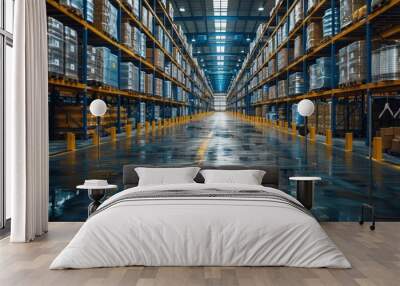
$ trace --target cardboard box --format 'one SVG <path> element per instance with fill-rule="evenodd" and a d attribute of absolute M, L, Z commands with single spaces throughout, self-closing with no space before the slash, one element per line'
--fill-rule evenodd
<path fill-rule="evenodd" d="M 394 137 L 400 137 L 400 127 L 393 127 L 394 133 Z"/>
<path fill-rule="evenodd" d="M 400 155 L 400 138 L 396 138 L 392 140 L 392 143 L 391 152 L 395 153 L 399 153 Z"/>

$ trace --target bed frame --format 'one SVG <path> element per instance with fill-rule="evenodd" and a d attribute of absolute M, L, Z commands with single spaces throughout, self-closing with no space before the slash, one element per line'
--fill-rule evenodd
<path fill-rule="evenodd" d="M 228 165 L 224 166 L 201 166 L 201 169 L 238 170 L 243 170 L 254 169 L 267 171 L 263 178 L 262 183 L 263 186 L 275 188 L 279 188 L 279 168 L 271 166 L 265 167 L 267 166 L 247 166 L 247 167 L 235 165 Z M 123 165 L 123 181 L 124 189 L 132 188 L 138 186 L 139 178 L 135 170 L 136 167 L 160 167 L 158 166 L 154 166 L 132 165 Z M 204 179 L 202 175 L 198 173 L 194 180 L 198 183 L 204 183 Z M 184 167 L 189 167 L 187 166 L 181 166 Z"/>

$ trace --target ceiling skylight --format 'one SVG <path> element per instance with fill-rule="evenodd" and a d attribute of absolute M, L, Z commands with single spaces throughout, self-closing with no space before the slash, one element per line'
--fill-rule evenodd
<path fill-rule="evenodd" d="M 219 46 L 215 47 L 217 48 L 217 53 L 224 53 L 225 51 L 225 46 Z"/>

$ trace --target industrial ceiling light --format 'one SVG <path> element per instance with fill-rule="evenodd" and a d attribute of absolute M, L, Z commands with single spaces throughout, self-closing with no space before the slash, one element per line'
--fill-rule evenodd
<path fill-rule="evenodd" d="M 252 40 L 248 37 L 248 38 L 245 40 L 249 42 L 250 41 Z"/>
<path fill-rule="evenodd" d="M 258 11 L 262 12 L 260 11 L 264 11 L 264 7 L 260 7 L 259 6 Z"/>
<path fill-rule="evenodd" d="M 244 53 L 246 51 L 242 50 L 241 53 Z"/>
<path fill-rule="evenodd" d="M 196 42 L 196 39 L 194 38 L 190 41 L 195 42 Z"/>
<path fill-rule="evenodd" d="M 185 8 L 182 7 L 180 8 L 179 9 L 180 12 L 185 12 Z"/>

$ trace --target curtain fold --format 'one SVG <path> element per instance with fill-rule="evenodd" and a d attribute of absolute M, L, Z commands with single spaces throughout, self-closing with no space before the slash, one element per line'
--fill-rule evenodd
<path fill-rule="evenodd" d="M 26 242 L 30 241 L 46 232 L 48 228 L 48 191 L 49 187 L 48 154 L 48 73 L 47 50 L 47 27 L 46 0 L 20 0 L 15 2 L 14 39 L 14 67 L 13 78 L 14 94 L 6 99 L 7 112 L 6 117 L 6 151 L 6 166 L 10 169 L 7 173 L 6 182 L 7 187 L 11 188 L 12 197 L 11 218 L 11 233 L 10 242 Z"/>

